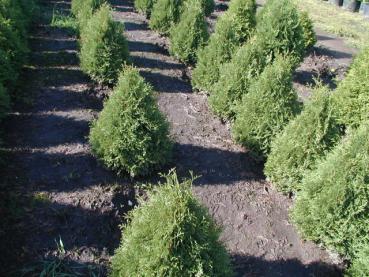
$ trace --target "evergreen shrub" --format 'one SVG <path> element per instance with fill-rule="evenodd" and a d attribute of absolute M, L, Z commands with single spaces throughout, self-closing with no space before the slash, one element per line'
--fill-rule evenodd
<path fill-rule="evenodd" d="M 0 0 L 0 78 L 0 82 L 6 87 L 8 91 L 12 91 L 16 84 L 20 69 L 25 62 L 28 54 L 27 33 L 32 13 L 35 9 L 34 1 L 16 0 Z"/>
<path fill-rule="evenodd" d="M 355 58 L 346 76 L 339 84 L 333 96 L 335 107 L 340 123 L 346 126 L 358 127 L 363 120 L 369 119 L 369 67 L 369 47 L 367 47 Z"/>
<path fill-rule="evenodd" d="M 298 195 L 296 203 L 292 213 L 292 218 L 298 228 L 306 238 L 318 241 L 346 256 L 353 259 L 361 246 L 369 244 L 369 234 L 368 230 L 369 222 L 369 128 L 369 122 L 363 122 L 361 126 L 357 129 L 351 129 L 348 135 L 322 161 L 317 164 L 316 168 L 306 174 L 303 179 L 301 185 L 301 191 Z"/>
<path fill-rule="evenodd" d="M 251 39 L 248 43 L 241 47 L 234 55 L 231 61 L 222 65 L 220 69 L 220 74 L 219 81 L 215 83 L 209 98 L 209 104 L 214 113 L 224 119 L 234 117 L 234 106 L 239 102 L 242 97 L 242 95 L 247 93 L 252 82 L 261 73 L 265 66 L 265 64 L 270 62 L 269 58 L 264 55 L 265 44 L 263 40 Z"/>
<path fill-rule="evenodd" d="M 71 13 L 76 17 L 78 17 L 81 11 L 82 13 L 83 11 L 84 10 L 90 10 L 94 11 L 98 9 L 105 1 L 106 0 L 72 0 L 71 5 Z"/>
<path fill-rule="evenodd" d="M 111 97 L 106 102 L 103 109 L 98 118 L 93 124 L 90 133 L 90 142 L 93 153 L 108 167 L 119 172 L 127 172 L 132 176 L 145 175 L 167 163 L 171 155 L 172 144 L 169 138 L 169 126 L 166 120 L 159 110 L 153 95 L 152 87 L 143 80 L 136 68 L 126 67 L 120 75 L 118 82 Z"/>
<path fill-rule="evenodd" d="M 212 12 L 213 12 L 215 7 L 215 3 L 214 0 L 200 0 L 201 6 L 203 10 L 205 16 L 210 16 Z"/>
<path fill-rule="evenodd" d="M 82 70 L 90 76 L 94 80 L 103 84 L 113 85 L 117 81 L 118 74 L 122 67 L 129 59 L 128 45 L 123 33 L 124 32 L 124 28 L 122 24 L 113 20 L 110 7 L 106 4 L 103 4 L 88 21 L 86 26 L 81 34 L 81 41 L 80 60 Z"/>
<path fill-rule="evenodd" d="M 80 34 L 81 33 L 83 33 L 83 30 L 88 23 L 89 20 L 93 15 L 106 1 L 104 0 L 73 0 L 72 3 L 72 13 L 75 17 L 77 20 L 78 25 Z"/>
<path fill-rule="evenodd" d="M 301 114 L 291 121 L 277 137 L 273 140 L 270 154 L 265 165 L 265 174 L 277 187 L 280 191 L 287 192 L 296 192 L 305 172 L 313 168 L 317 161 L 323 157 L 339 140 L 341 136 L 341 131 L 333 112 L 330 90 L 326 87 L 320 85 L 314 90 L 312 100 L 306 104 Z"/>
<path fill-rule="evenodd" d="M 157 0 L 135 0 L 134 3 L 135 9 L 140 12 L 144 14 L 149 18 L 151 14 L 153 7 L 153 6 L 156 1 Z"/>
<path fill-rule="evenodd" d="M 299 16 L 300 16 L 300 23 L 303 29 L 304 45 L 304 47 L 306 50 L 312 48 L 315 44 L 317 41 L 316 34 L 313 27 L 313 23 L 310 18 L 307 12 L 301 12 Z"/>
<path fill-rule="evenodd" d="M 195 88 L 209 92 L 210 92 L 213 85 L 219 80 L 220 68 L 223 63 L 227 62 L 231 59 L 232 55 L 241 45 L 247 41 L 253 32 L 256 24 L 256 20 L 255 16 L 256 12 L 256 5 L 255 0 L 231 0 L 230 7 L 219 19 L 216 24 L 215 31 L 211 36 L 207 46 L 199 50 L 198 55 L 198 61 L 192 75 L 192 83 Z"/>
<path fill-rule="evenodd" d="M 258 12 L 256 32 L 258 36 L 265 40 L 266 46 L 266 52 L 273 53 L 272 57 L 279 54 L 290 54 L 296 58 L 296 63 L 302 60 L 302 58 L 305 53 L 305 49 L 304 30 L 301 23 L 299 12 L 294 4 L 289 0 L 268 0 L 265 6 L 259 14 Z"/>
<path fill-rule="evenodd" d="M 199 0 L 187 0 L 184 11 L 181 16 L 181 19 L 178 24 L 171 29 L 170 36 L 170 46 L 169 50 L 170 54 L 174 56 L 183 62 L 188 64 L 192 64 L 196 62 L 197 58 L 197 50 L 203 47 L 207 41 L 209 36 L 208 33 L 204 15 Z"/>
<path fill-rule="evenodd" d="M 361 248 L 355 256 L 353 260 L 351 265 L 348 270 L 345 274 L 346 277 L 365 277 L 369 276 L 369 244 L 362 246 Z"/>
<path fill-rule="evenodd" d="M 255 38 L 240 48 L 233 56 L 230 62 L 226 63 L 222 66 L 219 81 L 214 85 L 210 100 L 211 107 L 216 114 L 223 118 L 230 118 L 234 117 L 234 106 L 241 101 L 243 95 L 247 94 L 250 83 L 257 75 L 261 73 L 265 66 L 269 64 L 279 55 L 289 55 L 295 67 L 301 59 L 304 52 L 304 47 L 303 30 L 301 26 L 297 9 L 289 0 L 269 0 L 263 9 L 257 16 L 257 24 L 255 34 Z"/>
<path fill-rule="evenodd" d="M 232 127 L 232 132 L 235 139 L 258 156 L 265 156 L 269 153 L 271 141 L 295 115 L 299 109 L 299 105 L 297 101 L 297 95 L 292 86 L 292 67 L 291 62 L 288 58 L 280 55 L 272 64 L 268 65 L 260 76 L 250 86 L 249 93 L 245 95 L 236 110 L 236 119 Z"/>
<path fill-rule="evenodd" d="M 150 28 L 159 32 L 163 34 L 169 34 L 171 27 L 175 24 L 180 20 L 180 16 L 183 10 L 183 6 L 184 0 L 158 0 L 154 3 L 151 15 L 149 24 Z"/>
<path fill-rule="evenodd" d="M 171 172 L 166 177 L 166 182 L 155 187 L 148 194 L 148 201 L 139 198 L 139 206 L 129 213 L 128 219 L 129 223 L 123 227 L 121 245 L 116 251 L 112 261 L 111 277 L 126 276 L 181 276 L 185 277 L 198 276 L 226 277 L 232 275 L 229 258 L 224 246 L 219 241 L 220 229 L 214 222 L 205 208 L 196 200 L 191 191 L 192 180 L 186 180 L 180 184 L 175 173 Z"/>

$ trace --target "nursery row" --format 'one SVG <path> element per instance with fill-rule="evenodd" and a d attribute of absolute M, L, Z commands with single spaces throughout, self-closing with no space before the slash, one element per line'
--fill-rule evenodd
<path fill-rule="evenodd" d="M 305 236 L 336 250 L 354 263 L 347 274 L 354 276 L 367 276 L 369 272 L 367 260 L 369 247 L 368 228 L 369 195 L 368 186 L 369 161 L 368 128 L 369 102 L 367 77 L 369 73 L 368 49 L 364 50 L 355 60 L 347 76 L 334 92 L 318 83 L 310 102 L 304 105 L 297 101 L 297 95 L 292 86 L 292 74 L 302 59 L 307 49 L 314 45 L 316 40 L 312 24 L 306 13 L 300 13 L 290 1 L 269 0 L 261 11 L 257 13 L 255 2 L 251 0 L 232 0 L 229 8 L 217 21 L 214 33 L 209 36 L 205 19 L 205 3 L 198 1 L 187 1 L 173 6 L 171 0 L 160 0 L 147 2 L 136 0 L 135 7 L 150 17 L 150 27 L 170 37 L 170 53 L 184 62 L 195 65 L 192 78 L 193 87 L 210 93 L 209 101 L 211 109 L 220 117 L 232 120 L 232 132 L 235 140 L 247 147 L 257 158 L 266 159 L 265 172 L 269 179 L 283 192 L 296 192 L 297 201 L 292 213 L 292 219 Z"/>
<path fill-rule="evenodd" d="M 27 34 L 32 16 L 36 9 L 35 3 L 30 0 L 1 0 L 0 3 L 0 82 L 0 121 L 4 118 L 9 110 L 10 110 L 11 100 L 16 97 L 15 92 L 20 71 L 27 59 L 28 50 L 27 41 Z"/>
<path fill-rule="evenodd" d="M 184 62 L 195 65 L 192 82 L 195 88 L 208 91 L 210 107 L 221 117 L 232 120 L 232 132 L 235 139 L 249 149 L 256 156 L 266 160 L 265 173 L 281 191 L 298 193 L 296 204 L 291 217 L 305 237 L 324 243 L 352 260 L 354 264 L 347 273 L 353 276 L 366 276 L 368 271 L 366 262 L 369 242 L 367 230 L 369 201 L 368 196 L 368 125 L 369 103 L 367 93 L 369 85 L 363 81 L 368 74 L 368 51 L 363 52 L 355 61 L 347 76 L 334 92 L 319 84 L 315 90 L 311 101 L 302 106 L 292 85 L 292 75 L 307 50 L 316 40 L 311 21 L 305 13 L 300 13 L 290 1 L 269 0 L 257 14 L 255 0 L 232 0 L 228 11 L 217 21 L 214 34 L 209 35 L 205 17 L 211 13 L 215 3 L 207 1 L 191 0 L 182 2 L 169 0 L 137 1 L 134 6 L 150 18 L 150 27 L 170 37 L 170 53 Z M 132 176 L 147 174 L 167 163 L 171 155 L 172 143 L 169 137 L 169 125 L 157 106 L 152 88 L 130 64 L 130 60 L 122 25 L 112 20 L 110 7 L 101 1 L 75 0 L 71 8 L 79 23 L 81 68 L 94 80 L 114 87 L 112 94 L 105 104 L 103 110 L 91 128 L 90 141 L 93 152 L 106 166 L 118 172 L 127 172 Z M 174 172 L 167 177 L 167 184 L 158 187 L 150 193 L 148 202 L 144 202 L 130 214 L 130 222 L 123 230 L 122 244 L 113 259 L 111 275 L 116 276 L 134 275 L 138 272 L 163 275 L 193 275 L 200 272 L 210 276 L 226 276 L 230 274 L 229 259 L 223 247 L 218 241 L 219 231 L 205 211 L 192 197 L 189 186 L 179 185 Z M 159 228 L 163 232 L 154 232 L 164 217 L 168 218 L 166 228 Z"/>
<path fill-rule="evenodd" d="M 74 0 L 72 4 L 72 12 L 76 17 L 79 25 L 80 61 L 82 70 L 98 83 L 114 86 L 111 96 L 104 104 L 104 108 L 99 117 L 91 126 L 90 141 L 93 153 L 108 167 L 120 173 L 124 172 L 134 176 L 147 174 L 169 161 L 172 145 L 169 137 L 169 126 L 165 118 L 159 110 L 154 96 L 152 87 L 141 77 L 137 69 L 129 65 L 130 60 L 127 42 L 124 36 L 124 26 L 120 23 L 113 20 L 110 6 L 103 2 Z"/>
<path fill-rule="evenodd" d="M 118 172 L 127 172 L 132 176 L 147 174 L 168 162 L 171 156 L 172 143 L 169 137 L 169 124 L 159 110 L 151 87 L 140 75 L 137 69 L 129 65 L 129 55 L 122 25 L 113 21 L 109 6 L 104 3 L 73 1 L 73 11 L 79 23 L 80 41 L 80 59 L 82 69 L 96 82 L 115 86 L 98 118 L 92 125 L 90 135 L 90 143 L 94 154 L 108 167 Z M 219 241 L 220 230 L 208 213 L 193 196 L 191 190 L 192 179 L 180 183 L 174 171 L 165 176 L 166 182 L 148 191 L 148 201 L 140 200 L 139 207 L 129 214 L 129 224 L 122 229 L 122 242 L 112 260 L 110 276 L 227 276 L 231 276 L 230 260 L 224 246 Z M 88 11 L 81 11 L 87 7 Z"/>
<path fill-rule="evenodd" d="M 336 91 L 331 91 L 326 87 L 320 85 L 315 89 L 312 100 L 304 106 L 303 111 L 290 122 L 283 131 L 279 133 L 273 142 L 265 167 L 265 173 L 276 185 L 281 191 L 287 192 L 292 191 L 297 193 L 296 204 L 292 211 L 292 219 L 305 237 L 322 243 L 353 261 L 353 265 L 348 272 L 348 276 L 369 276 L 369 235 L 368 231 L 369 221 L 369 110 L 369 82 L 366 77 L 369 73 L 369 48 L 366 48 L 354 61 L 345 79 L 339 83 Z"/>

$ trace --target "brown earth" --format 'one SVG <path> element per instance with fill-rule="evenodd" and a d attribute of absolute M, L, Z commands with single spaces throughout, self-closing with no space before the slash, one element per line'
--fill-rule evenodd
<path fill-rule="evenodd" d="M 141 193 L 137 183 L 157 180 L 156 175 L 143 179 L 137 180 L 117 176 L 100 165 L 91 154 L 87 139 L 90 123 L 102 108 L 102 101 L 109 93 L 109 89 L 96 86 L 79 70 L 76 37 L 66 30 L 50 27 L 49 23 L 53 9 L 69 11 L 70 1 L 42 1 L 43 19 L 34 29 L 30 41 L 32 51 L 30 65 L 25 68 L 23 94 L 33 99 L 32 105 L 18 104 L 8 121 L 5 151 L 9 157 L 2 173 L 2 189 L 6 210 L 15 214 L 0 234 L 2 242 L 1 253 L 10 253 L 0 258 L 7 266 L 0 268 L 0 275 L 9 276 L 20 263 L 28 268 L 34 266 L 33 262 L 46 259 L 57 259 L 69 262 L 86 277 L 92 272 L 104 276 L 110 258 L 119 243 L 120 233 L 118 225 L 122 223 L 125 214 L 136 203 L 136 195 Z M 341 276 L 342 262 L 338 258 L 311 242 L 303 241 L 288 220 L 288 210 L 292 204 L 291 199 L 276 192 L 263 176 L 261 166 L 250 157 L 247 151 L 232 141 L 228 124 L 224 124 L 209 111 L 206 95 L 193 92 L 189 80 L 191 69 L 170 57 L 167 50 L 169 41 L 148 29 L 146 18 L 134 11 L 132 2 L 116 0 L 113 4 L 115 19 L 124 22 L 132 58 L 141 73 L 154 87 L 157 92 L 159 106 L 166 115 L 171 125 L 171 134 L 176 143 L 173 162 L 166 170 L 175 166 L 180 176 L 188 176 L 190 170 L 199 176 L 193 189 L 197 196 L 223 228 L 222 239 L 233 258 L 234 266 L 238 276 Z M 295 85 L 302 99 L 308 98 L 314 77 L 321 77 L 324 83 L 335 86 L 334 78 L 341 79 L 355 51 L 345 47 L 340 39 L 318 32 L 318 44 L 307 56 L 295 75 Z M 217 2 L 217 9 L 210 19 L 210 24 L 227 6 L 227 2 Z M 24 207 L 23 212 L 15 213 L 13 206 Z M 64 246 L 60 248 L 60 239 Z"/>

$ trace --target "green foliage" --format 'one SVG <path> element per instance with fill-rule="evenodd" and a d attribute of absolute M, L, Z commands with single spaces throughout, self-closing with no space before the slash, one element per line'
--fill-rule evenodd
<path fill-rule="evenodd" d="M 257 16 L 257 24 L 256 31 L 258 36 L 265 40 L 266 44 L 266 52 L 268 53 L 272 52 L 274 57 L 278 53 L 283 54 L 289 54 L 295 56 L 296 62 L 300 62 L 305 52 L 304 30 L 301 24 L 299 13 L 295 5 L 289 0 L 268 0 L 265 6 Z"/>
<path fill-rule="evenodd" d="M 358 126 L 364 120 L 369 118 L 369 67 L 369 47 L 367 47 L 356 57 L 349 70 L 345 79 L 340 82 L 333 96 L 334 101 L 338 115 L 340 123 L 349 126 Z"/>
<path fill-rule="evenodd" d="M 10 108 L 10 101 L 9 96 L 7 92 L 1 83 L 0 84 L 0 121 L 4 119 L 6 115 Z"/>
<path fill-rule="evenodd" d="M 214 0 L 199 0 L 205 16 L 210 16 L 212 12 L 213 12 L 215 7 L 215 3 Z"/>
<path fill-rule="evenodd" d="M 0 0 L 0 77 L 0 81 L 10 92 L 14 89 L 21 67 L 26 61 L 28 51 L 27 42 L 27 33 L 29 25 L 31 21 L 31 16 L 35 10 L 35 6 L 33 1 L 19 0 Z"/>
<path fill-rule="evenodd" d="M 261 73 L 265 66 L 272 62 L 277 55 L 290 55 L 295 67 L 301 59 L 304 48 L 303 31 L 300 24 L 298 12 L 295 6 L 291 4 L 289 0 L 269 0 L 257 17 L 257 24 L 255 37 L 237 51 L 233 56 L 230 62 L 226 63 L 221 67 L 219 81 L 214 85 L 210 100 L 211 109 L 222 118 L 229 118 L 234 116 L 234 106 L 241 100 L 243 95 L 247 94 L 249 89 L 249 85 L 256 76 Z"/>
<path fill-rule="evenodd" d="M 112 85 L 117 81 L 118 74 L 122 67 L 129 60 L 129 55 L 127 42 L 123 34 L 124 30 L 123 25 L 113 20 L 110 7 L 106 4 L 103 4 L 88 21 L 86 26 L 81 33 L 81 43 L 80 58 L 82 70 L 90 76 L 94 80 L 100 83 Z"/>
<path fill-rule="evenodd" d="M 297 95 L 292 86 L 292 69 L 291 62 L 287 57 L 279 56 L 272 64 L 268 65 L 260 76 L 251 84 L 249 93 L 244 96 L 236 112 L 237 115 L 232 130 L 235 139 L 253 152 L 259 156 L 266 155 L 269 153 L 271 141 L 283 128 L 294 115 L 298 112 L 299 106 L 297 100 Z"/>
<path fill-rule="evenodd" d="M 269 58 L 265 56 L 264 50 L 265 44 L 263 40 L 257 40 L 253 39 L 245 45 L 240 48 L 234 55 L 231 61 L 225 64 L 221 67 L 219 81 L 214 85 L 213 90 L 209 98 L 210 107 L 217 115 L 223 118 L 229 118 L 234 116 L 234 105 L 242 99 L 242 95 L 247 93 L 251 82 L 261 73 L 264 68 L 266 63 L 269 63 Z"/>
<path fill-rule="evenodd" d="M 369 244 L 367 244 L 360 249 L 356 256 L 353 260 L 351 265 L 345 275 L 347 277 L 365 277 L 369 276 Z"/>
<path fill-rule="evenodd" d="M 50 26 L 67 30 L 70 34 L 74 34 L 77 33 L 78 27 L 77 21 L 75 17 L 64 15 L 64 14 L 54 10 Z"/>
<path fill-rule="evenodd" d="M 139 200 L 140 205 L 129 214 L 129 224 L 123 228 L 121 245 L 117 250 L 112 260 L 111 277 L 126 276 L 165 276 L 172 277 L 179 276 L 188 277 L 193 276 L 224 277 L 231 276 L 230 260 L 224 247 L 219 241 L 220 229 L 214 222 L 206 210 L 195 198 L 191 192 L 192 180 L 186 180 L 182 183 L 179 182 L 175 173 L 171 172 L 167 175 L 165 184 L 154 187 L 152 191 L 148 192 L 149 201 Z"/>
<path fill-rule="evenodd" d="M 137 70 L 128 66 L 121 74 L 117 85 L 112 95 L 105 104 L 102 112 L 97 120 L 93 123 L 90 134 L 90 143 L 94 154 L 104 162 L 106 166 L 119 172 L 127 172 L 132 176 L 147 174 L 163 165 L 170 159 L 172 146 L 169 137 L 168 124 L 158 108 L 155 99 L 152 94 L 152 89 L 139 74 Z"/>
<path fill-rule="evenodd" d="M 28 17 L 26 13 L 25 8 L 26 1 L 24 0 L 0 0 L 0 14 L 5 18 L 9 20 L 11 25 L 14 30 L 16 30 L 18 36 L 20 36 L 20 40 L 25 40 L 27 32 L 28 24 L 30 22 L 30 18 Z M 30 3 L 32 2 L 31 0 Z"/>
<path fill-rule="evenodd" d="M 184 0 L 157 0 L 153 7 L 151 16 L 149 24 L 150 28 L 164 34 L 168 34 L 172 26 L 178 22 L 183 9 L 183 4 Z"/>
<path fill-rule="evenodd" d="M 292 214 L 293 221 L 297 224 L 298 228 L 303 234 L 307 238 L 324 243 L 327 247 L 336 249 L 340 253 L 349 257 L 353 258 L 362 245 L 369 245 L 369 235 L 368 231 L 369 219 L 369 122 L 365 122 L 357 129 L 352 129 L 347 137 L 328 154 L 325 159 L 318 163 L 315 169 L 307 173 L 302 180 L 301 191 L 298 195 L 297 202 Z"/>
<path fill-rule="evenodd" d="M 303 29 L 304 44 L 304 48 L 307 49 L 309 49 L 314 46 L 317 41 L 316 35 L 313 26 L 314 28 L 313 23 L 309 17 L 308 13 L 306 12 L 300 12 L 300 23 Z"/>
<path fill-rule="evenodd" d="M 230 8 L 219 19 L 216 24 L 215 31 L 211 36 L 207 46 L 199 50 L 198 55 L 198 62 L 192 76 L 192 83 L 195 88 L 205 90 L 210 92 L 212 87 L 219 79 L 220 69 L 221 65 L 231 59 L 232 55 L 241 44 L 247 41 L 251 35 L 256 25 L 256 20 L 255 16 L 256 12 L 256 5 L 255 0 L 233 0 L 230 4 Z"/>
<path fill-rule="evenodd" d="M 134 3 L 135 9 L 144 14 L 148 17 L 150 17 L 153 6 L 156 1 L 157 0 L 135 0 Z"/>
<path fill-rule="evenodd" d="M 181 19 L 179 23 L 171 29 L 170 36 L 170 42 L 171 42 L 169 50 L 170 54 L 174 56 L 183 62 L 191 64 L 196 62 L 197 58 L 197 52 L 198 48 L 202 48 L 205 44 L 208 38 L 207 26 L 201 6 L 201 3 L 197 0 L 187 0 L 184 11 L 181 16 Z"/>
<path fill-rule="evenodd" d="M 100 8 L 102 4 L 106 2 L 106 0 L 72 0 L 71 9 L 72 14 L 76 17 L 78 25 L 79 31 L 83 33 L 83 29 L 87 24 L 89 20 L 92 16 L 96 10 Z"/>
<path fill-rule="evenodd" d="M 233 26 L 236 38 L 239 42 L 241 44 L 247 41 L 253 33 L 256 25 L 256 8 L 257 8 L 255 0 L 231 0 L 228 11 L 225 14 L 225 16 L 234 17 Z"/>
<path fill-rule="evenodd" d="M 88 10 L 92 9 L 92 12 L 98 9 L 105 1 L 106 0 L 72 0 L 71 5 L 71 13 L 76 17 L 78 17 L 80 12 L 87 9 Z"/>
<path fill-rule="evenodd" d="M 276 185 L 278 189 L 284 192 L 295 191 L 299 189 L 299 185 L 306 170 L 312 169 L 318 160 L 322 158 L 337 142 L 341 136 L 341 132 L 332 110 L 332 103 L 330 95 L 330 90 L 326 87 L 320 86 L 314 91 L 312 100 L 306 104 L 301 114 L 291 121 L 272 143 L 271 152 L 266 163 L 264 172 L 272 182 Z"/>
<path fill-rule="evenodd" d="M 8 88 L 14 88 L 15 84 L 18 77 L 18 72 L 25 58 L 26 49 L 19 36 L 11 27 L 8 20 L 5 19 L 0 15 L 0 73 L 0 82 L 4 84 Z"/>

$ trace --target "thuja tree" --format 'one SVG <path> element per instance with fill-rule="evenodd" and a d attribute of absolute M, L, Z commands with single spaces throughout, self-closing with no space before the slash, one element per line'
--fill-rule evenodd
<path fill-rule="evenodd" d="M 214 222 L 206 210 L 191 193 L 192 180 L 186 180 L 180 184 L 175 173 L 171 172 L 166 177 L 166 182 L 155 187 L 148 194 L 148 201 L 139 200 L 139 206 L 128 215 L 128 224 L 123 227 L 121 245 L 116 251 L 112 261 L 110 277 L 127 276 L 181 276 L 186 277 L 195 276 L 224 277 L 231 276 L 230 260 L 224 247 L 219 241 L 220 229 Z"/>
<path fill-rule="evenodd" d="M 304 44 L 304 48 L 307 49 L 308 49 L 314 46 L 317 41 L 316 34 L 313 27 L 313 24 L 307 12 L 300 12 L 300 16 L 299 14 L 300 19 L 300 23 L 303 29 Z"/>
<path fill-rule="evenodd" d="M 271 141 L 295 115 L 299 109 L 299 105 L 297 101 L 297 95 L 292 86 L 292 67 L 291 62 L 288 57 L 279 56 L 272 64 L 268 65 L 258 79 L 253 82 L 250 86 L 249 93 L 245 95 L 236 110 L 236 119 L 232 127 L 232 132 L 235 139 L 258 156 L 265 156 L 269 153 Z"/>
<path fill-rule="evenodd" d="M 0 14 L 0 59 L 1 63 L 0 70 L 0 81 L 8 88 L 12 88 L 15 86 L 20 69 L 26 57 L 27 49 L 26 45 L 23 41 L 17 29 L 12 26 L 12 22 Z"/>
<path fill-rule="evenodd" d="M 222 65 L 220 69 L 220 74 L 219 81 L 215 83 L 212 89 L 212 93 L 210 94 L 209 101 L 212 111 L 222 118 L 226 119 L 229 118 L 234 117 L 234 107 L 239 102 L 242 97 L 242 95 L 247 93 L 250 85 L 262 71 L 269 60 L 265 58 L 265 41 L 253 38 L 247 44 L 241 47 L 234 55 L 231 61 Z"/>
<path fill-rule="evenodd" d="M 368 231 L 369 219 L 369 123 L 365 122 L 357 129 L 352 129 L 347 137 L 330 152 L 325 159 L 318 163 L 315 169 L 307 173 L 304 177 L 301 184 L 301 191 L 298 196 L 292 215 L 292 219 L 296 223 L 298 228 L 306 238 L 321 242 L 330 248 L 335 248 L 338 252 L 351 258 L 355 257 L 358 247 L 369 244 L 369 235 Z"/>
<path fill-rule="evenodd" d="M 304 30 L 302 26 L 298 10 L 294 4 L 289 0 L 268 0 L 266 5 L 258 15 L 256 31 L 258 35 L 262 37 L 266 41 L 267 47 L 266 51 L 270 53 L 274 56 L 280 54 L 287 54 L 292 55 L 296 58 L 296 62 L 299 62 L 302 58 L 305 52 L 305 47 Z"/>
<path fill-rule="evenodd" d="M 0 82 L 10 91 L 12 91 L 16 84 L 17 79 L 22 66 L 26 61 L 28 51 L 26 33 L 27 35 L 27 23 L 30 20 L 20 4 L 20 1 L 0 0 L 0 78 Z"/>
<path fill-rule="evenodd" d="M 199 0 L 188 0 L 185 4 L 185 8 L 180 21 L 177 25 L 172 28 L 170 34 L 170 46 L 169 50 L 170 54 L 174 56 L 180 60 L 186 63 L 191 64 L 195 63 L 197 59 L 197 50 L 205 45 L 208 38 L 207 25 L 205 21 L 204 14 Z"/>
<path fill-rule="evenodd" d="M 200 0 L 201 6 L 205 15 L 205 16 L 209 16 L 214 10 L 215 6 L 215 4 L 214 0 Z"/>
<path fill-rule="evenodd" d="M 170 28 L 179 21 L 183 8 L 183 0 L 157 0 L 153 7 L 151 16 L 149 24 L 150 28 L 154 29 L 161 33 L 165 34 L 169 34 Z"/>
<path fill-rule="evenodd" d="M 104 3 L 99 10 L 95 12 L 93 16 L 88 21 L 86 26 L 81 34 L 81 41 L 80 60 L 82 70 L 90 76 L 94 80 L 100 83 L 111 85 L 115 83 L 123 64 L 127 62 L 129 58 L 128 45 L 123 33 L 124 29 L 122 24 L 113 20 L 110 7 Z"/>
<path fill-rule="evenodd" d="M 93 123 L 90 134 L 90 143 L 94 154 L 108 167 L 119 172 L 127 172 L 132 176 L 145 175 L 167 163 L 171 155 L 172 144 L 169 138 L 169 127 L 166 120 L 159 110 L 150 85 L 146 83 L 135 68 L 126 67 L 120 75 L 120 77 L 111 97 L 107 101 L 97 120 Z"/>
<path fill-rule="evenodd" d="M 243 95 L 247 94 L 250 82 L 263 70 L 266 65 L 271 63 L 278 54 L 289 55 L 293 58 L 293 65 L 296 66 L 301 59 L 304 52 L 304 47 L 303 30 L 301 26 L 297 9 L 289 0 L 269 0 L 263 10 L 258 14 L 255 38 L 239 49 L 232 58 L 230 62 L 226 63 L 222 66 L 219 81 L 214 85 L 210 100 L 213 111 L 222 117 L 234 117 L 234 112 L 233 107 L 241 100 Z"/>
<path fill-rule="evenodd" d="M 99 8 L 105 1 L 106 0 L 72 0 L 71 5 L 71 10 L 72 14 L 76 17 L 78 17 L 79 13 L 84 10 L 86 9 L 90 9 L 95 10 Z"/>
<path fill-rule="evenodd" d="M 356 253 L 348 270 L 345 274 L 346 277 L 365 277 L 369 276 L 369 244 L 368 244 L 361 246 L 357 253 Z"/>
<path fill-rule="evenodd" d="M 278 189 L 284 192 L 297 191 L 303 176 L 306 171 L 313 168 L 317 160 L 321 159 L 337 142 L 341 136 L 341 131 L 333 112 L 331 96 L 331 91 L 326 87 L 320 85 L 314 90 L 312 99 L 305 106 L 301 114 L 291 121 L 277 137 L 272 141 L 271 152 L 266 163 L 264 172 L 269 179 L 276 185 Z"/>
<path fill-rule="evenodd" d="M 339 84 L 333 96 L 336 111 L 338 115 L 340 123 L 346 126 L 358 126 L 364 120 L 369 118 L 369 67 L 369 47 L 367 47 L 355 58 L 345 78 Z"/>
<path fill-rule="evenodd" d="M 77 19 L 77 21 L 79 29 L 79 33 L 83 33 L 83 28 L 87 25 L 88 21 L 92 16 L 95 11 L 99 9 L 102 4 L 106 2 L 105 0 L 73 0 L 72 3 L 72 13 Z"/>
<path fill-rule="evenodd" d="M 134 3 L 135 9 L 144 14 L 148 17 L 150 17 L 153 6 L 156 1 L 157 0 L 135 0 Z"/>
<path fill-rule="evenodd" d="M 209 92 L 211 92 L 212 85 L 218 81 L 220 68 L 222 64 L 230 60 L 234 51 L 249 39 L 256 25 L 256 20 L 255 16 L 256 12 L 256 5 L 255 0 L 232 0 L 229 8 L 219 19 L 216 24 L 215 31 L 211 36 L 207 46 L 199 50 L 198 57 L 198 61 L 192 75 L 192 83 L 195 88 Z"/>

